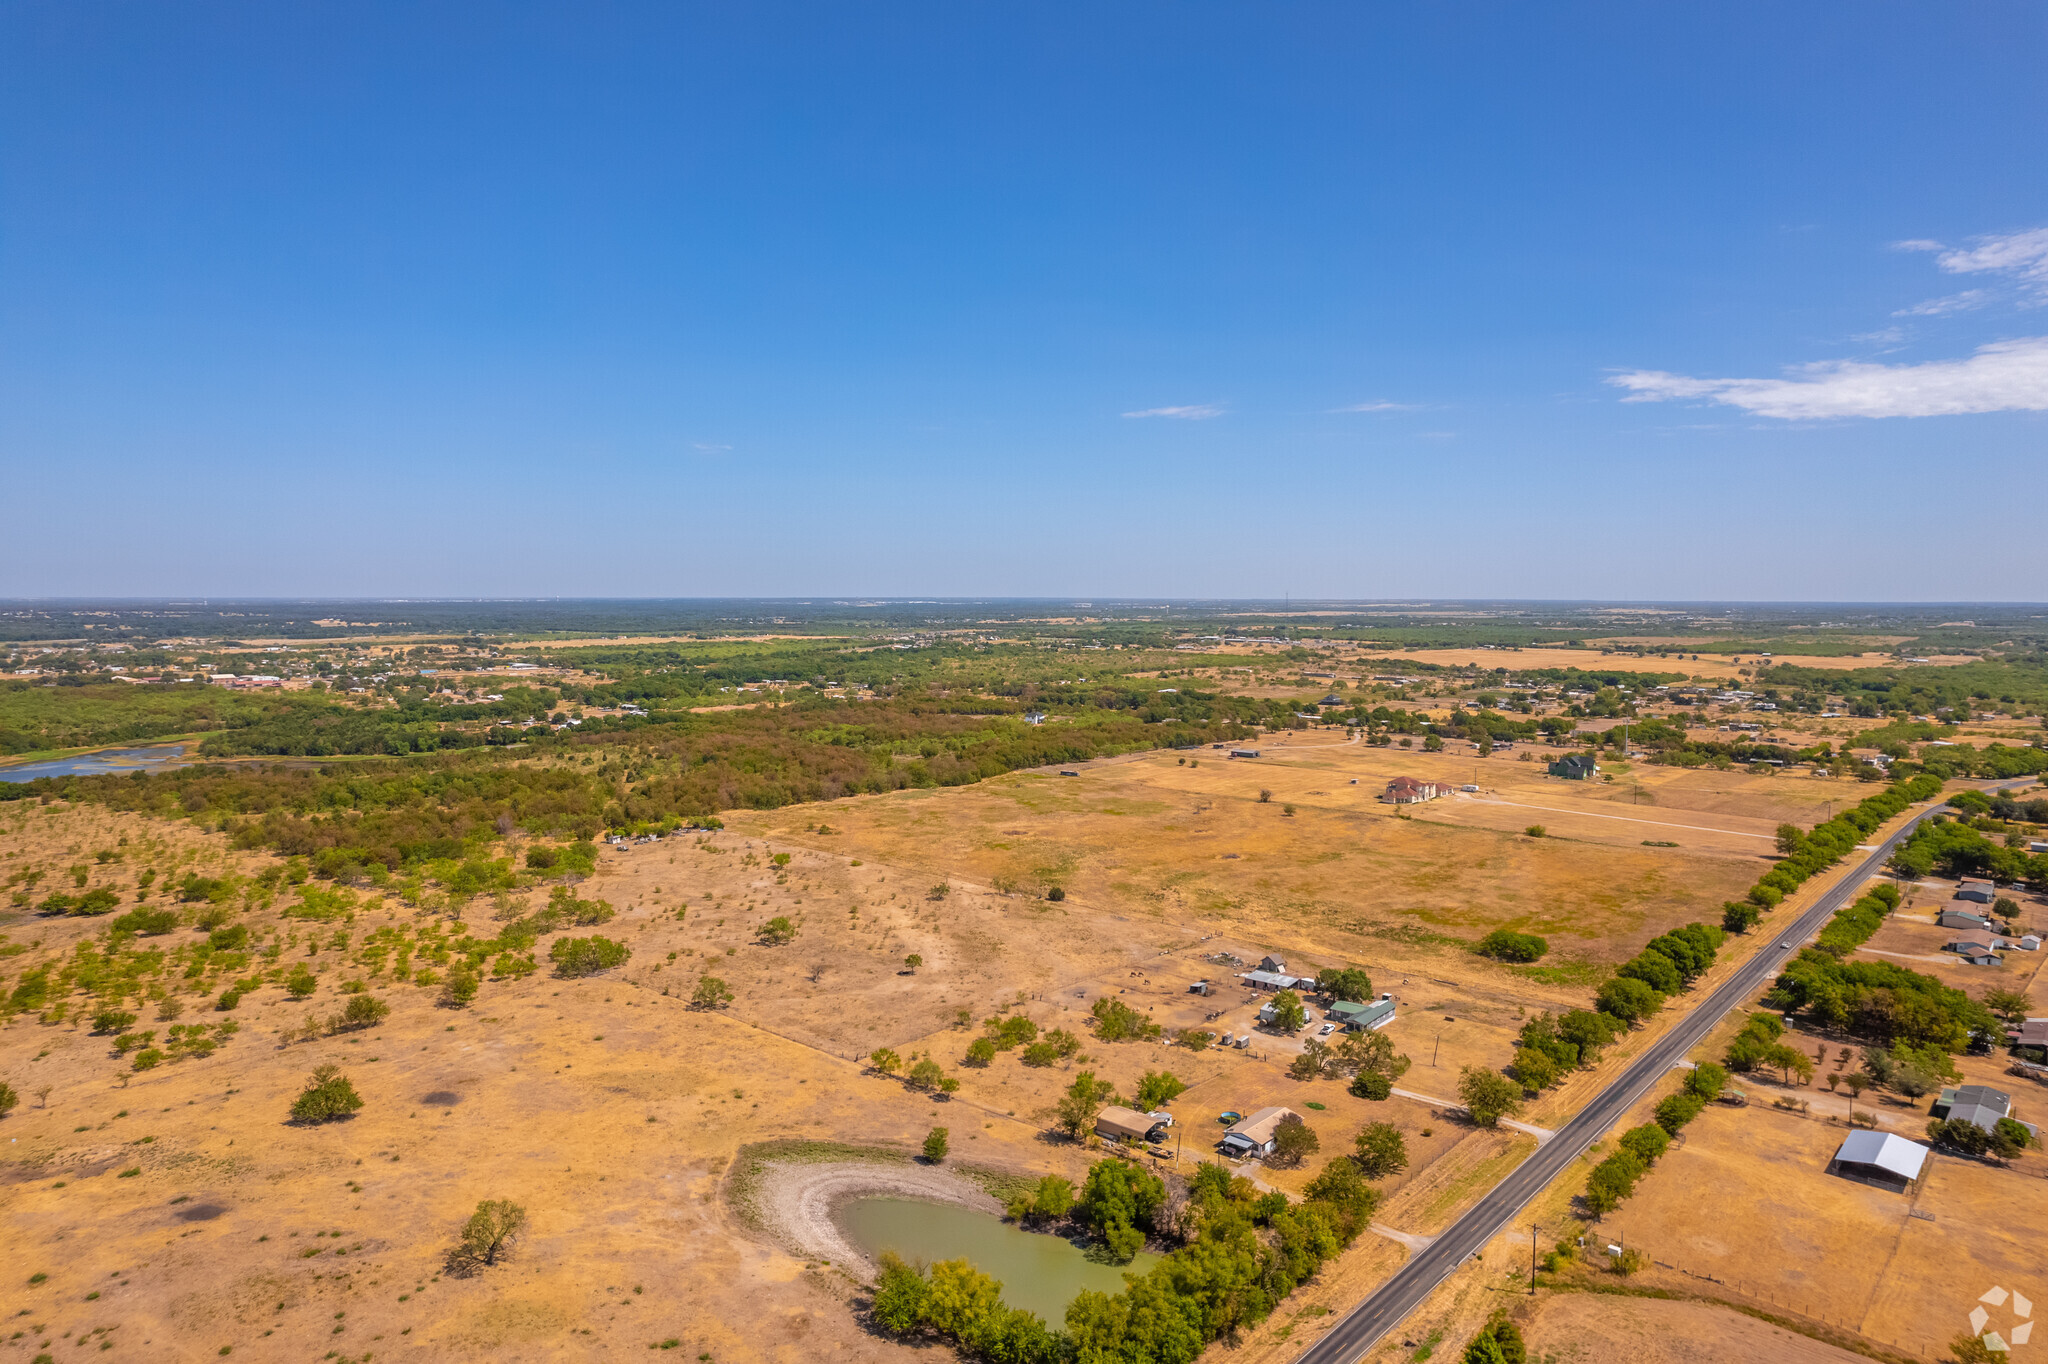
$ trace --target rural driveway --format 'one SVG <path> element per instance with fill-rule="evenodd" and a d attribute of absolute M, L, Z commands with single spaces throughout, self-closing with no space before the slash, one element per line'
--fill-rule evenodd
<path fill-rule="evenodd" d="M 1352 1364 L 1411 1312 L 1466 1259 L 1480 1250 L 1562 1171 L 1613 1125 L 1732 1009 L 1755 994 L 1796 947 L 1812 937 L 1923 820 L 1947 807 L 1933 803 L 1868 854 L 1867 858 L 1692 1009 L 1499 1184 L 1300 1355 L 1296 1364 Z"/>

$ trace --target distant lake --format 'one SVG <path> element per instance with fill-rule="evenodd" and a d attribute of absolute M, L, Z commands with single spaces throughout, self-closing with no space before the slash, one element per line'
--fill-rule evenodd
<path fill-rule="evenodd" d="M 72 757 L 12 766 L 0 766 L 0 781 L 22 783 L 41 778 L 95 775 L 119 775 L 140 771 L 161 771 L 192 765 L 187 756 L 188 744 L 179 743 L 113 750 L 102 750 Z"/>

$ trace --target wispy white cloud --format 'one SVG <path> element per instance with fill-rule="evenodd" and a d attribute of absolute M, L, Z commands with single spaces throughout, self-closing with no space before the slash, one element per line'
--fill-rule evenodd
<path fill-rule="evenodd" d="M 1876 331 L 1851 335 L 1850 339 L 1857 342 L 1889 346 L 1894 346 L 1904 341 L 1906 336 L 1905 329 L 1897 326 L 1892 326 Z"/>
<path fill-rule="evenodd" d="M 1983 306 L 1992 299 L 1988 290 L 1972 289 L 1955 294 L 1928 300 L 1893 312 L 1894 317 L 1924 316 L 1942 316 Z"/>
<path fill-rule="evenodd" d="M 1849 417 L 1911 417 L 1981 413 L 2011 410 L 2048 410 L 2048 337 L 2030 337 L 1984 345 L 1969 358 L 1902 365 L 1883 365 L 1849 361 L 1827 362 L 1795 367 L 1782 379 L 1702 379 L 1655 371 L 1634 371 L 1611 376 L 1606 382 L 1627 390 L 1626 403 L 1694 399 L 1734 406 L 1766 418 L 1809 420 Z"/>
<path fill-rule="evenodd" d="M 1128 419 L 1163 418 L 1185 420 L 1209 420 L 1224 415 L 1226 408 L 1213 405 L 1187 405 L 1163 407 L 1125 412 L 1120 415 Z"/>
<path fill-rule="evenodd" d="M 709 454 L 717 454 L 730 452 L 733 448 L 730 444 L 698 442 L 692 442 L 692 448 L 700 453 Z"/>
<path fill-rule="evenodd" d="M 1898 243 L 1901 249 L 1936 252 L 1936 266 L 1950 274 L 2003 274 L 2015 277 L 2037 302 L 2048 302 L 2048 226 L 2019 232 L 1975 237 L 1969 247 L 1952 248 L 1935 241 L 1917 239 Z"/>
<path fill-rule="evenodd" d="M 1419 405 L 1399 403 L 1383 400 L 1378 400 L 1330 409 L 1334 413 L 1362 413 L 1419 411 Z"/>

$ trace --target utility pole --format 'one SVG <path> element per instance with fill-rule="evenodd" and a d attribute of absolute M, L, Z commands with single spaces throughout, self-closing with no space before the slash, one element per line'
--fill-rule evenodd
<path fill-rule="evenodd" d="M 1531 1232 L 1530 1290 L 1530 1296 L 1534 1296 L 1536 1292 L 1537 1250 L 1537 1237 L 1539 1229 L 1537 1224 L 1532 1223 Z"/>

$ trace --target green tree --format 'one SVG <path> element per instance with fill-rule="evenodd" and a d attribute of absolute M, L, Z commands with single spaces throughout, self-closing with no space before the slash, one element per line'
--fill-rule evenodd
<path fill-rule="evenodd" d="M 880 1257 L 880 1271 L 870 1309 L 873 1319 L 891 1334 L 904 1335 L 924 1325 L 923 1309 L 929 1286 L 922 1273 L 903 1262 L 895 1252 L 885 1250 Z"/>
<path fill-rule="evenodd" d="M 2024 1020 L 2030 1007 L 2028 998 L 2024 993 L 2004 988 L 1995 988 L 1984 993 L 1982 1001 L 1985 1008 L 2009 1024 L 2017 1026 Z"/>
<path fill-rule="evenodd" d="M 1796 856 L 1805 847 L 1806 839 L 1803 831 L 1791 823 L 1781 823 L 1776 830 L 1776 849 L 1782 855 L 1788 857 Z"/>
<path fill-rule="evenodd" d="M 1349 1085 L 1349 1091 L 1353 1096 L 1373 1100 L 1384 1100 L 1391 1096 L 1392 1082 L 1384 1073 L 1368 1070 L 1360 1070 Z"/>
<path fill-rule="evenodd" d="M 1631 1025 L 1640 1022 L 1661 1009 L 1663 996 L 1643 981 L 1617 975 L 1601 985 L 1596 997 L 1597 1009 Z"/>
<path fill-rule="evenodd" d="M 295 965 L 285 980 L 285 987 L 293 999 L 303 999 L 312 995 L 318 988 L 317 978 L 303 962 Z"/>
<path fill-rule="evenodd" d="M 1732 934 L 1745 934 L 1760 921 L 1762 912 L 1758 906 L 1749 903 L 1731 901 L 1724 904 L 1722 927 L 1725 932 Z"/>
<path fill-rule="evenodd" d="M 900 1055 L 891 1048 L 883 1047 L 875 1050 L 870 1054 L 869 1061 L 872 1068 L 886 1075 L 895 1073 L 900 1067 L 902 1063 Z"/>
<path fill-rule="evenodd" d="M 1105 1160 L 1092 1165 L 1076 1206 L 1076 1216 L 1100 1232 L 1113 1258 L 1126 1262 L 1143 1247 L 1144 1235 L 1140 1228 L 1151 1226 L 1153 1216 L 1166 1202 L 1164 1182 L 1147 1170 L 1121 1161 Z"/>
<path fill-rule="evenodd" d="M 2002 1159 L 2010 1160 L 2018 1157 L 2031 1147 L 2038 1147 L 2041 1143 L 2026 1125 L 2010 1117 L 2002 1117 L 1997 1120 L 1991 1133 L 1992 1152 Z"/>
<path fill-rule="evenodd" d="M 690 1007 L 701 1010 L 717 1009 L 729 1005 L 735 998 L 734 993 L 722 979 L 709 975 L 702 975 L 697 983 L 690 1000 Z"/>
<path fill-rule="evenodd" d="M 943 1160 L 949 1150 L 949 1129 L 943 1126 L 934 1126 L 928 1133 L 923 1142 L 922 1149 L 923 1158 L 929 1163 L 936 1164 Z"/>
<path fill-rule="evenodd" d="M 905 956 L 904 963 L 907 970 L 913 974 L 924 965 L 924 960 L 920 954 L 913 953 Z"/>
<path fill-rule="evenodd" d="M 321 1123 L 345 1117 L 362 1108 L 365 1104 L 350 1082 L 334 1064 L 324 1064 L 313 1071 L 300 1094 L 291 1106 L 291 1118 L 302 1123 Z"/>
<path fill-rule="evenodd" d="M 1274 1131 L 1274 1149 L 1267 1162 L 1277 1168 L 1293 1168 L 1299 1166 L 1305 1158 L 1319 1150 L 1319 1137 L 1298 1115 L 1290 1113 L 1281 1119 Z"/>
<path fill-rule="evenodd" d="M 967 1049 L 964 1064 L 980 1068 L 988 1066 L 993 1060 L 996 1054 L 995 1042 L 986 1037 L 980 1037 L 971 1042 Z"/>
<path fill-rule="evenodd" d="M 472 1265 L 492 1266 L 505 1256 L 526 1225 L 527 1214 L 524 1208 L 507 1200 L 483 1200 L 462 1228 L 459 1255 Z"/>
<path fill-rule="evenodd" d="M 1283 989 L 1275 993 L 1270 1005 L 1272 1012 L 1272 1026 L 1286 1033 L 1294 1033 L 1306 1026 L 1309 1020 L 1307 1012 L 1299 996 L 1291 989 Z"/>
<path fill-rule="evenodd" d="M 906 1077 L 906 1082 L 910 1088 L 922 1092 L 931 1092 L 945 1087 L 946 1078 L 941 1067 L 927 1055 L 912 1065 Z"/>
<path fill-rule="evenodd" d="M 1677 994 L 1684 988 L 1685 978 L 1678 965 L 1662 952 L 1651 948 L 1646 948 L 1616 970 L 1618 978 L 1636 978 L 1665 996 Z"/>
<path fill-rule="evenodd" d="M 1477 1126 L 1494 1127 L 1503 1116 L 1511 1116 L 1520 1110 L 1520 1088 L 1505 1076 L 1495 1071 L 1476 1066 L 1463 1067 L 1459 1087 L 1460 1097 Z"/>
<path fill-rule="evenodd" d="M 1093 1071 L 1080 1071 L 1055 1107 L 1055 1125 L 1076 1141 L 1092 1129 L 1102 1108 L 1114 1094 L 1114 1086 L 1098 1079 Z"/>
<path fill-rule="evenodd" d="M 1319 1039 L 1311 1038 L 1304 1043 L 1303 1050 L 1290 1065 L 1288 1072 L 1291 1078 L 1304 1081 L 1321 1077 L 1329 1066 L 1331 1049 Z"/>
<path fill-rule="evenodd" d="M 1368 973 L 1359 967 L 1325 968 L 1318 974 L 1314 988 L 1319 993 L 1338 1001 L 1361 1002 L 1369 1001 L 1373 996 L 1373 985 Z"/>
<path fill-rule="evenodd" d="M 1468 1345 L 1463 1356 L 1463 1364 L 1526 1364 L 1527 1356 L 1526 1344 L 1518 1327 L 1501 1312 L 1497 1312 Z"/>
<path fill-rule="evenodd" d="M 0 1082 L 0 1116 L 4 1116 L 19 1104 L 19 1094 L 12 1086 L 4 1082 Z"/>
<path fill-rule="evenodd" d="M 1097 999 L 1089 1011 L 1096 1025 L 1097 1037 L 1103 1041 L 1140 1040 L 1159 1036 L 1162 1030 L 1159 1025 L 1149 1022 L 1144 1015 L 1118 999 L 1106 996 Z"/>
<path fill-rule="evenodd" d="M 1697 1064 L 1685 1080 L 1685 1089 L 1709 1101 L 1719 1097 L 1728 1080 L 1728 1073 L 1721 1065 L 1711 1062 L 1702 1062 Z"/>
<path fill-rule="evenodd" d="M 1170 1103 L 1188 1087 L 1169 1072 L 1147 1070 L 1137 1086 L 1136 1107 L 1145 1110 L 1150 1110 Z"/>
<path fill-rule="evenodd" d="M 1361 1172 L 1367 1179 L 1378 1180 L 1387 1178 L 1404 1171 L 1409 1162 L 1403 1135 L 1398 1127 L 1386 1122 L 1375 1122 L 1366 1125 L 1356 1136 L 1357 1160 Z"/>
<path fill-rule="evenodd" d="M 1532 1096 L 1557 1083 L 1560 1077 L 1556 1062 L 1547 1053 L 1523 1046 L 1514 1053 L 1511 1069 L 1515 1079 L 1519 1081 L 1525 1094 Z"/>
<path fill-rule="evenodd" d="M 793 941 L 797 934 L 797 927 L 787 916 L 774 916 L 761 928 L 760 939 L 767 946 L 783 946 Z"/>

